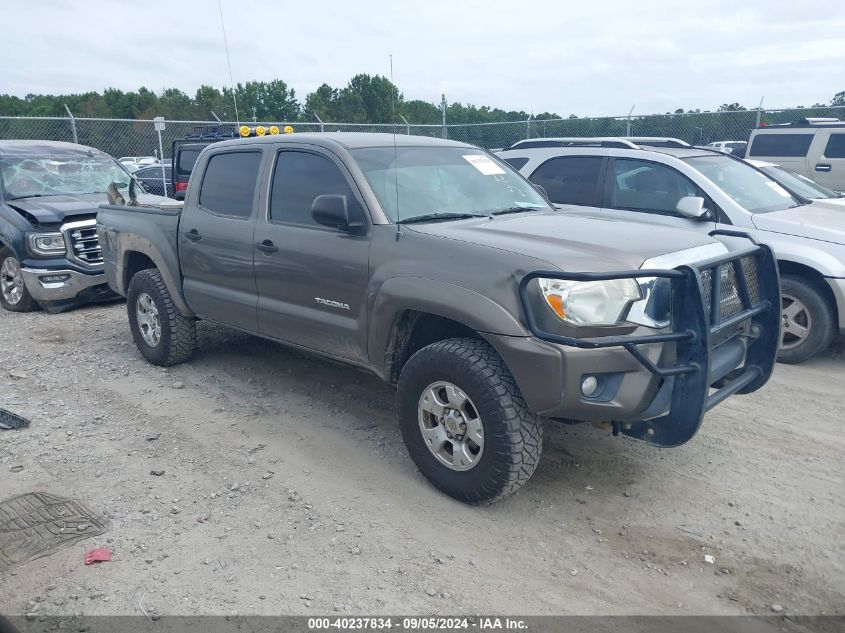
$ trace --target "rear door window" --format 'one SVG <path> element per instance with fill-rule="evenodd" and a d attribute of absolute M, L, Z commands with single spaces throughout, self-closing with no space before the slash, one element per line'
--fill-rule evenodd
<path fill-rule="evenodd" d="M 237 152 L 221 153 L 211 156 L 205 170 L 199 195 L 199 205 L 214 213 L 240 218 L 251 217 L 262 153 L 255 152 Z"/>
<path fill-rule="evenodd" d="M 515 169 L 519 170 L 527 163 L 529 159 L 525 157 L 515 157 L 513 158 L 504 158 L 503 160 L 509 164 Z"/>
<path fill-rule="evenodd" d="M 533 183 L 542 186 L 547 193 L 551 201 L 558 204 L 568 204 L 594 206 L 598 204 L 598 196 L 599 180 L 603 158 L 586 156 L 555 157 L 544 163 L 534 171 L 530 178 Z"/>
<path fill-rule="evenodd" d="M 826 158 L 845 158 L 845 133 L 835 133 L 830 135 L 824 154 Z"/>
<path fill-rule="evenodd" d="M 753 140 L 749 155 L 753 156 L 776 157 L 806 157 L 813 138 L 813 134 L 797 134 L 759 133 Z"/>
<path fill-rule="evenodd" d="M 192 171 L 195 163 L 200 152 L 198 149 L 185 149 L 179 151 L 177 169 L 178 173 L 189 175 Z"/>

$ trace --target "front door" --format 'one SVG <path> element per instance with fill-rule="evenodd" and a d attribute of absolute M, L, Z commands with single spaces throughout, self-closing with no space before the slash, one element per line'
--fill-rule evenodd
<path fill-rule="evenodd" d="M 279 150 L 274 164 L 268 206 L 255 227 L 255 269 L 258 294 L 258 318 L 261 332 L 269 336 L 342 358 L 362 362 L 366 361 L 367 295 L 371 234 L 361 198 L 346 168 L 332 153 L 304 148 Z M 364 220 L 362 229 L 351 232 L 323 226 L 314 221 L 310 212 L 314 198 L 326 194 L 346 195 L 350 215 Z"/>
<path fill-rule="evenodd" d="M 258 325 L 256 308 L 257 296 L 253 266 L 255 221 L 259 195 L 257 184 L 262 155 L 261 150 L 241 151 L 228 150 L 211 154 L 201 180 L 191 191 L 180 221 L 178 240 L 185 298 L 189 306 L 198 316 L 257 333 Z"/>

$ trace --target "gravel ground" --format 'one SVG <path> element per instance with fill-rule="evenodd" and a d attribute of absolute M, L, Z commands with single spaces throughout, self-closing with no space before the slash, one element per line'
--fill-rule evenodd
<path fill-rule="evenodd" d="M 658 614 L 845 614 L 845 515 L 839 496 L 843 488 L 845 361 L 841 341 L 822 357 L 801 366 L 778 366 L 771 382 L 757 394 L 731 399 L 708 415 L 701 432 L 686 446 L 662 451 L 591 426 L 547 428 L 544 458 L 533 480 L 517 494 L 491 507 L 464 506 L 434 491 L 417 471 L 405 451 L 395 422 L 394 390 L 367 373 L 300 355 L 281 346 L 209 324 L 199 324 L 200 348 L 190 363 L 165 370 L 146 364 L 133 346 L 123 304 L 82 308 L 62 315 L 0 313 L 0 405 L 31 418 L 33 426 L 21 431 L 0 431 L 0 499 L 34 490 L 79 498 L 111 520 L 111 531 L 0 574 L 0 613 L 75 614 L 242 614 L 383 613 Z M 112 548 L 113 561 L 84 567 L 84 551 L 101 545 Z"/>

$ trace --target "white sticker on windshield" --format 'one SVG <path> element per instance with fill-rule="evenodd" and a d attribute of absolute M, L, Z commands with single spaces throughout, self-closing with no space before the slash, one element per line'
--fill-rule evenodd
<path fill-rule="evenodd" d="M 783 197 L 788 198 L 792 198 L 791 194 L 784 189 L 781 185 L 776 182 L 772 181 L 767 181 L 767 185 L 771 188 L 777 193 Z"/>
<path fill-rule="evenodd" d="M 502 175 L 506 173 L 504 170 L 487 156 L 483 155 L 463 155 L 462 157 L 480 172 L 484 175 Z"/>

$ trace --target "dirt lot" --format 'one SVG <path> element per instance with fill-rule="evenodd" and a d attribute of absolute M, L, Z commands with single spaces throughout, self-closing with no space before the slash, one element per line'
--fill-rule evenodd
<path fill-rule="evenodd" d="M 415 471 L 394 423 L 394 391 L 369 374 L 306 357 L 260 339 L 201 323 L 200 348 L 192 362 L 165 371 L 145 363 L 132 344 L 122 303 L 61 314 L 0 315 L 0 405 L 32 418 L 30 429 L 0 432 L 0 499 L 35 490 L 79 498 L 112 520 L 110 532 L 0 574 L 0 614 L 140 614 L 139 603 L 150 614 L 457 613 L 584 614 L 767 614 L 778 604 L 789 614 L 845 613 L 845 512 L 843 508 L 845 359 L 841 342 L 826 356 L 799 367 L 779 366 L 767 388 L 751 396 L 731 399 L 709 415 L 699 436 L 680 449 L 658 450 L 590 426 L 548 428 L 543 462 L 533 480 L 518 494 L 492 507 L 466 507 L 438 493 Z M 113 562 L 83 566 L 84 551 L 102 545 L 113 549 Z"/>

